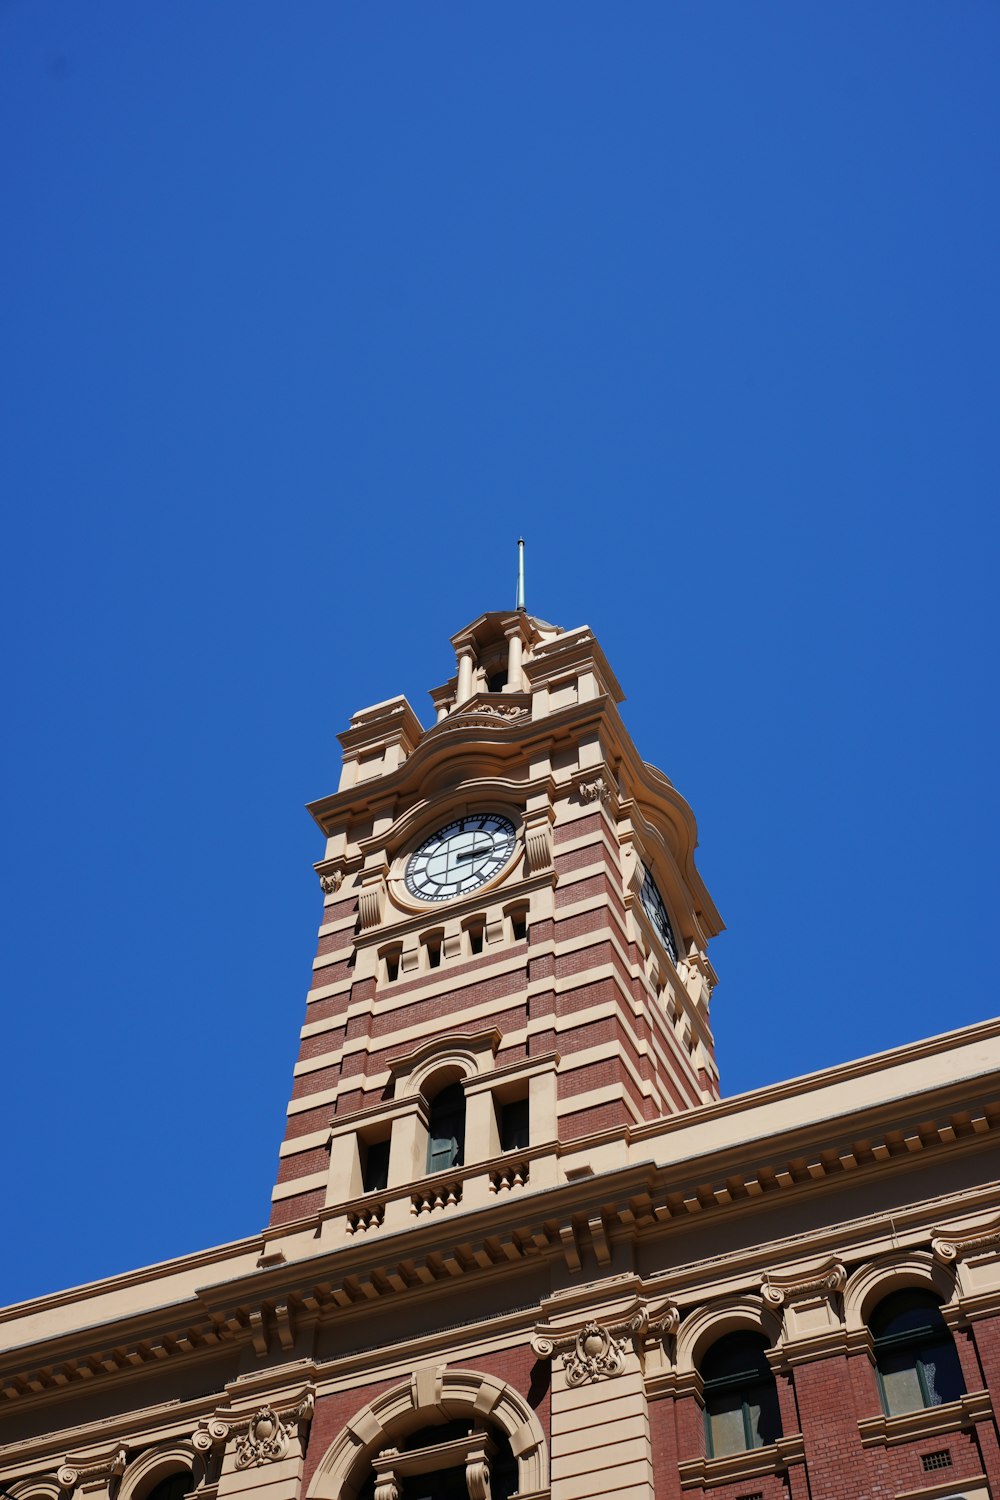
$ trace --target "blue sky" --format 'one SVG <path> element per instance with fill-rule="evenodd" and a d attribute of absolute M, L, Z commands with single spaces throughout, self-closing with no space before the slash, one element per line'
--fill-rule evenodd
<path fill-rule="evenodd" d="M 0 1300 L 11 1301 L 257 1231 L 265 1220 L 320 911 L 320 837 L 301 805 L 336 786 L 339 731 L 356 708 L 403 691 L 428 723 L 426 692 L 452 670 L 447 637 L 482 610 L 512 603 L 516 535 L 528 536 L 528 607 L 561 625 L 591 624 L 626 689 L 625 718 L 643 754 L 670 774 L 699 816 L 702 872 L 729 926 L 712 951 L 721 980 L 713 1015 L 727 1094 L 984 1018 L 994 1009 L 995 588 L 1000 228 L 1000 10 L 985 0 L 502 6 L 8 1 L 0 6 L 0 375 L 7 728 L 3 739 L 7 1194 Z"/>

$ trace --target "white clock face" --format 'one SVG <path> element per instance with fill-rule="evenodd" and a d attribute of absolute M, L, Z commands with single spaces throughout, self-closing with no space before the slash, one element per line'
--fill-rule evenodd
<path fill-rule="evenodd" d="M 446 901 L 471 892 L 488 882 L 505 866 L 514 851 L 515 827 L 507 818 L 497 814 L 487 813 L 471 815 L 455 820 L 431 835 L 408 860 L 405 875 L 406 887 L 413 896 L 426 901 Z"/>
<path fill-rule="evenodd" d="M 646 870 L 640 894 L 640 900 L 656 932 L 667 951 L 673 963 L 677 963 L 677 949 L 673 932 L 665 906 L 659 891 L 648 870 Z"/>

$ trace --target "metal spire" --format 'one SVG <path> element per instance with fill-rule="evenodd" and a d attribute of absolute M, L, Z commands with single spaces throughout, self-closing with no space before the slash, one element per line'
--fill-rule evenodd
<path fill-rule="evenodd" d="M 520 611 L 525 611 L 524 551 L 525 545 L 523 537 L 518 539 L 518 568 L 516 602 L 515 608 Z"/>

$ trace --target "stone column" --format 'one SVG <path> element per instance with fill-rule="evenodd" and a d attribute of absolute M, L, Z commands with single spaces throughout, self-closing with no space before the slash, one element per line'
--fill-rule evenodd
<path fill-rule="evenodd" d="M 551 1415 L 552 1448 L 551 1500 L 630 1500 L 655 1494 L 648 1407 L 639 1347 L 650 1332 L 650 1318 L 644 1306 L 634 1306 L 605 1321 L 590 1321 L 572 1332 L 564 1327 L 541 1325 L 531 1342 L 537 1358 L 552 1358 Z M 671 1308 L 656 1326 L 675 1326 L 676 1312 Z"/>
<path fill-rule="evenodd" d="M 473 694 L 473 660 L 471 648 L 463 646 L 458 655 L 458 679 L 456 695 L 456 707 L 468 700 Z"/>
<path fill-rule="evenodd" d="M 519 692 L 523 690 L 522 658 L 523 652 L 523 643 L 520 630 L 516 627 L 508 632 L 507 690 L 513 692 Z"/>

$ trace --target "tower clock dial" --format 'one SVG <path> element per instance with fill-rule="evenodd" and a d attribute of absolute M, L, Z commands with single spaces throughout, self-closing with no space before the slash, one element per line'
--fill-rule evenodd
<path fill-rule="evenodd" d="M 673 963 L 677 963 L 677 949 L 673 931 L 662 897 L 648 869 L 646 869 L 640 893 L 640 900 L 657 934 L 667 951 Z"/>
<path fill-rule="evenodd" d="M 485 813 L 466 816 L 449 823 L 426 839 L 408 860 L 405 871 L 405 883 L 410 894 L 423 901 L 445 901 L 470 893 L 487 883 L 506 865 L 514 850 L 515 828 L 510 820 L 499 814 Z"/>

